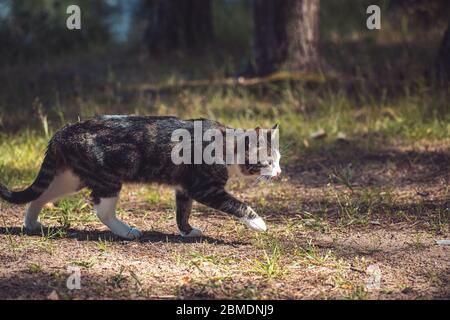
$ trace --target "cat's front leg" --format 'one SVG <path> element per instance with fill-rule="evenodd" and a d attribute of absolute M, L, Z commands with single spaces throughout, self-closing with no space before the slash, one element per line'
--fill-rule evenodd
<path fill-rule="evenodd" d="M 176 193 L 176 217 L 177 225 L 181 235 L 184 237 L 198 237 L 202 235 L 202 231 L 199 229 L 191 227 L 188 221 L 191 213 L 192 207 L 192 199 L 187 193 L 183 191 L 177 190 Z"/>
<path fill-rule="evenodd" d="M 197 201 L 203 204 L 226 213 L 233 215 L 243 222 L 249 227 L 254 230 L 262 232 L 267 230 L 265 222 L 252 208 L 234 197 L 221 187 L 211 187 L 207 190 L 199 190 L 191 193 L 192 197 Z"/>

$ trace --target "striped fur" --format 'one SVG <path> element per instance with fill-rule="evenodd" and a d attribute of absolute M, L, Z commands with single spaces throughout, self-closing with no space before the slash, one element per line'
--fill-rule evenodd
<path fill-rule="evenodd" d="M 70 171 L 80 182 L 79 188 L 90 188 L 94 204 L 99 206 L 102 218 L 105 214 L 101 205 L 102 199 L 117 199 L 123 183 L 158 183 L 176 187 L 177 223 L 182 234 L 189 234 L 193 229 L 188 222 L 193 200 L 241 219 L 251 220 L 258 218 L 257 214 L 247 205 L 234 197 L 224 189 L 230 175 L 226 165 L 188 164 L 175 165 L 171 159 L 171 152 L 175 144 L 170 140 L 173 130 L 183 128 L 192 133 L 194 120 L 181 120 L 175 117 L 129 116 L 104 116 L 66 126 L 57 132 L 50 141 L 43 163 L 36 179 L 31 186 L 22 191 L 10 191 L 4 186 L 0 184 L 0 197 L 11 203 L 22 204 L 37 201 L 58 174 Z M 201 118 L 203 130 L 214 128 L 224 132 L 226 127 L 217 122 Z M 258 174 L 263 165 L 239 165 L 242 173 L 249 175 Z M 33 218 L 40 209 L 41 202 L 33 212 Z M 117 200 L 112 200 L 108 202 L 108 208 Z"/>

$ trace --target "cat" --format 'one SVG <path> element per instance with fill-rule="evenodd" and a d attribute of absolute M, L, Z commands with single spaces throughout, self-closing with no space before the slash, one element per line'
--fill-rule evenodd
<path fill-rule="evenodd" d="M 263 219 L 249 206 L 234 197 L 224 189 L 232 173 L 236 172 L 244 176 L 260 176 L 263 169 L 267 169 L 270 177 L 278 177 L 281 173 L 280 163 L 281 154 L 276 149 L 270 161 L 249 164 L 247 151 L 245 164 L 183 164 L 175 165 L 171 159 L 171 152 L 174 146 L 171 136 L 173 131 L 181 128 L 192 132 L 194 121 L 201 121 L 203 130 L 214 128 L 223 132 L 228 128 L 218 122 L 206 119 L 182 120 L 176 117 L 164 116 L 102 116 L 95 118 L 67 125 L 55 133 L 49 142 L 41 168 L 34 182 L 24 191 L 10 191 L 0 183 L 0 197 L 13 204 L 29 204 L 24 221 L 24 228 L 28 231 L 37 231 L 43 228 L 38 219 L 38 215 L 45 204 L 74 193 L 84 188 L 90 189 L 96 215 L 113 233 L 122 238 L 132 240 L 140 238 L 143 234 L 139 229 L 130 227 L 116 217 L 116 206 L 123 183 L 158 183 L 174 187 L 176 202 L 176 221 L 180 234 L 185 237 L 202 237 L 202 231 L 190 225 L 189 220 L 193 200 L 236 217 L 252 229 L 259 231 L 266 231 L 266 225 Z M 270 149 L 271 142 L 280 133 L 276 124 L 265 138 Z"/>

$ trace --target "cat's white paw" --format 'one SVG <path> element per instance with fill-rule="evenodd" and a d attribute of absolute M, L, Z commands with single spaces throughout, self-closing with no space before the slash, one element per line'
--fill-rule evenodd
<path fill-rule="evenodd" d="M 139 239 L 143 235 L 142 233 L 139 229 L 135 228 L 130 228 L 130 229 L 126 236 L 125 237 L 126 239 L 131 240 Z"/>
<path fill-rule="evenodd" d="M 253 219 L 245 218 L 241 218 L 241 222 L 242 221 L 250 228 L 257 231 L 261 232 L 265 232 L 267 229 L 266 225 L 264 221 L 261 217 L 257 217 Z"/>
<path fill-rule="evenodd" d="M 35 221 L 31 222 L 25 221 L 24 224 L 24 228 L 27 230 L 25 231 L 34 232 L 40 231 L 44 229 L 44 227 L 39 221 Z"/>
<path fill-rule="evenodd" d="M 202 236 L 202 232 L 201 230 L 196 228 L 192 228 L 192 229 L 189 233 L 181 232 L 180 230 L 180 234 L 184 237 L 192 238 L 195 237 L 200 237 Z"/>

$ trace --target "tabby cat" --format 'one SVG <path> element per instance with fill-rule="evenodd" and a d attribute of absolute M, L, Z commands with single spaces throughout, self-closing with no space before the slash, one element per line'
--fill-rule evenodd
<path fill-rule="evenodd" d="M 232 173 L 237 172 L 244 176 L 260 175 L 263 168 L 270 170 L 272 177 L 278 176 L 281 172 L 279 164 L 280 154 L 276 149 L 271 160 L 264 163 L 251 164 L 247 161 L 243 164 L 181 164 L 175 165 L 171 159 L 171 152 L 174 146 L 171 136 L 174 130 L 182 128 L 192 132 L 194 121 L 201 121 L 203 130 L 214 128 L 223 131 L 227 128 L 219 123 L 208 119 L 182 120 L 174 117 L 140 116 L 103 116 L 84 121 L 62 127 L 50 140 L 42 165 L 35 181 L 24 191 L 10 191 L 0 183 L 0 197 L 11 203 L 22 204 L 29 203 L 23 226 L 30 231 L 42 230 L 42 226 L 38 220 L 38 215 L 45 204 L 85 188 L 90 189 L 97 216 L 113 233 L 123 238 L 132 240 L 141 237 L 142 233 L 138 229 L 130 227 L 116 217 L 116 206 L 123 183 L 159 183 L 174 187 L 176 198 L 176 221 L 181 235 L 187 237 L 197 237 L 202 235 L 200 230 L 191 226 L 189 220 L 193 200 L 236 217 L 254 230 L 266 231 L 266 224 L 251 207 L 238 200 L 226 191 L 225 187 Z M 271 130 L 273 136 L 267 139 L 269 144 L 274 135 L 278 135 L 278 125 Z"/>

